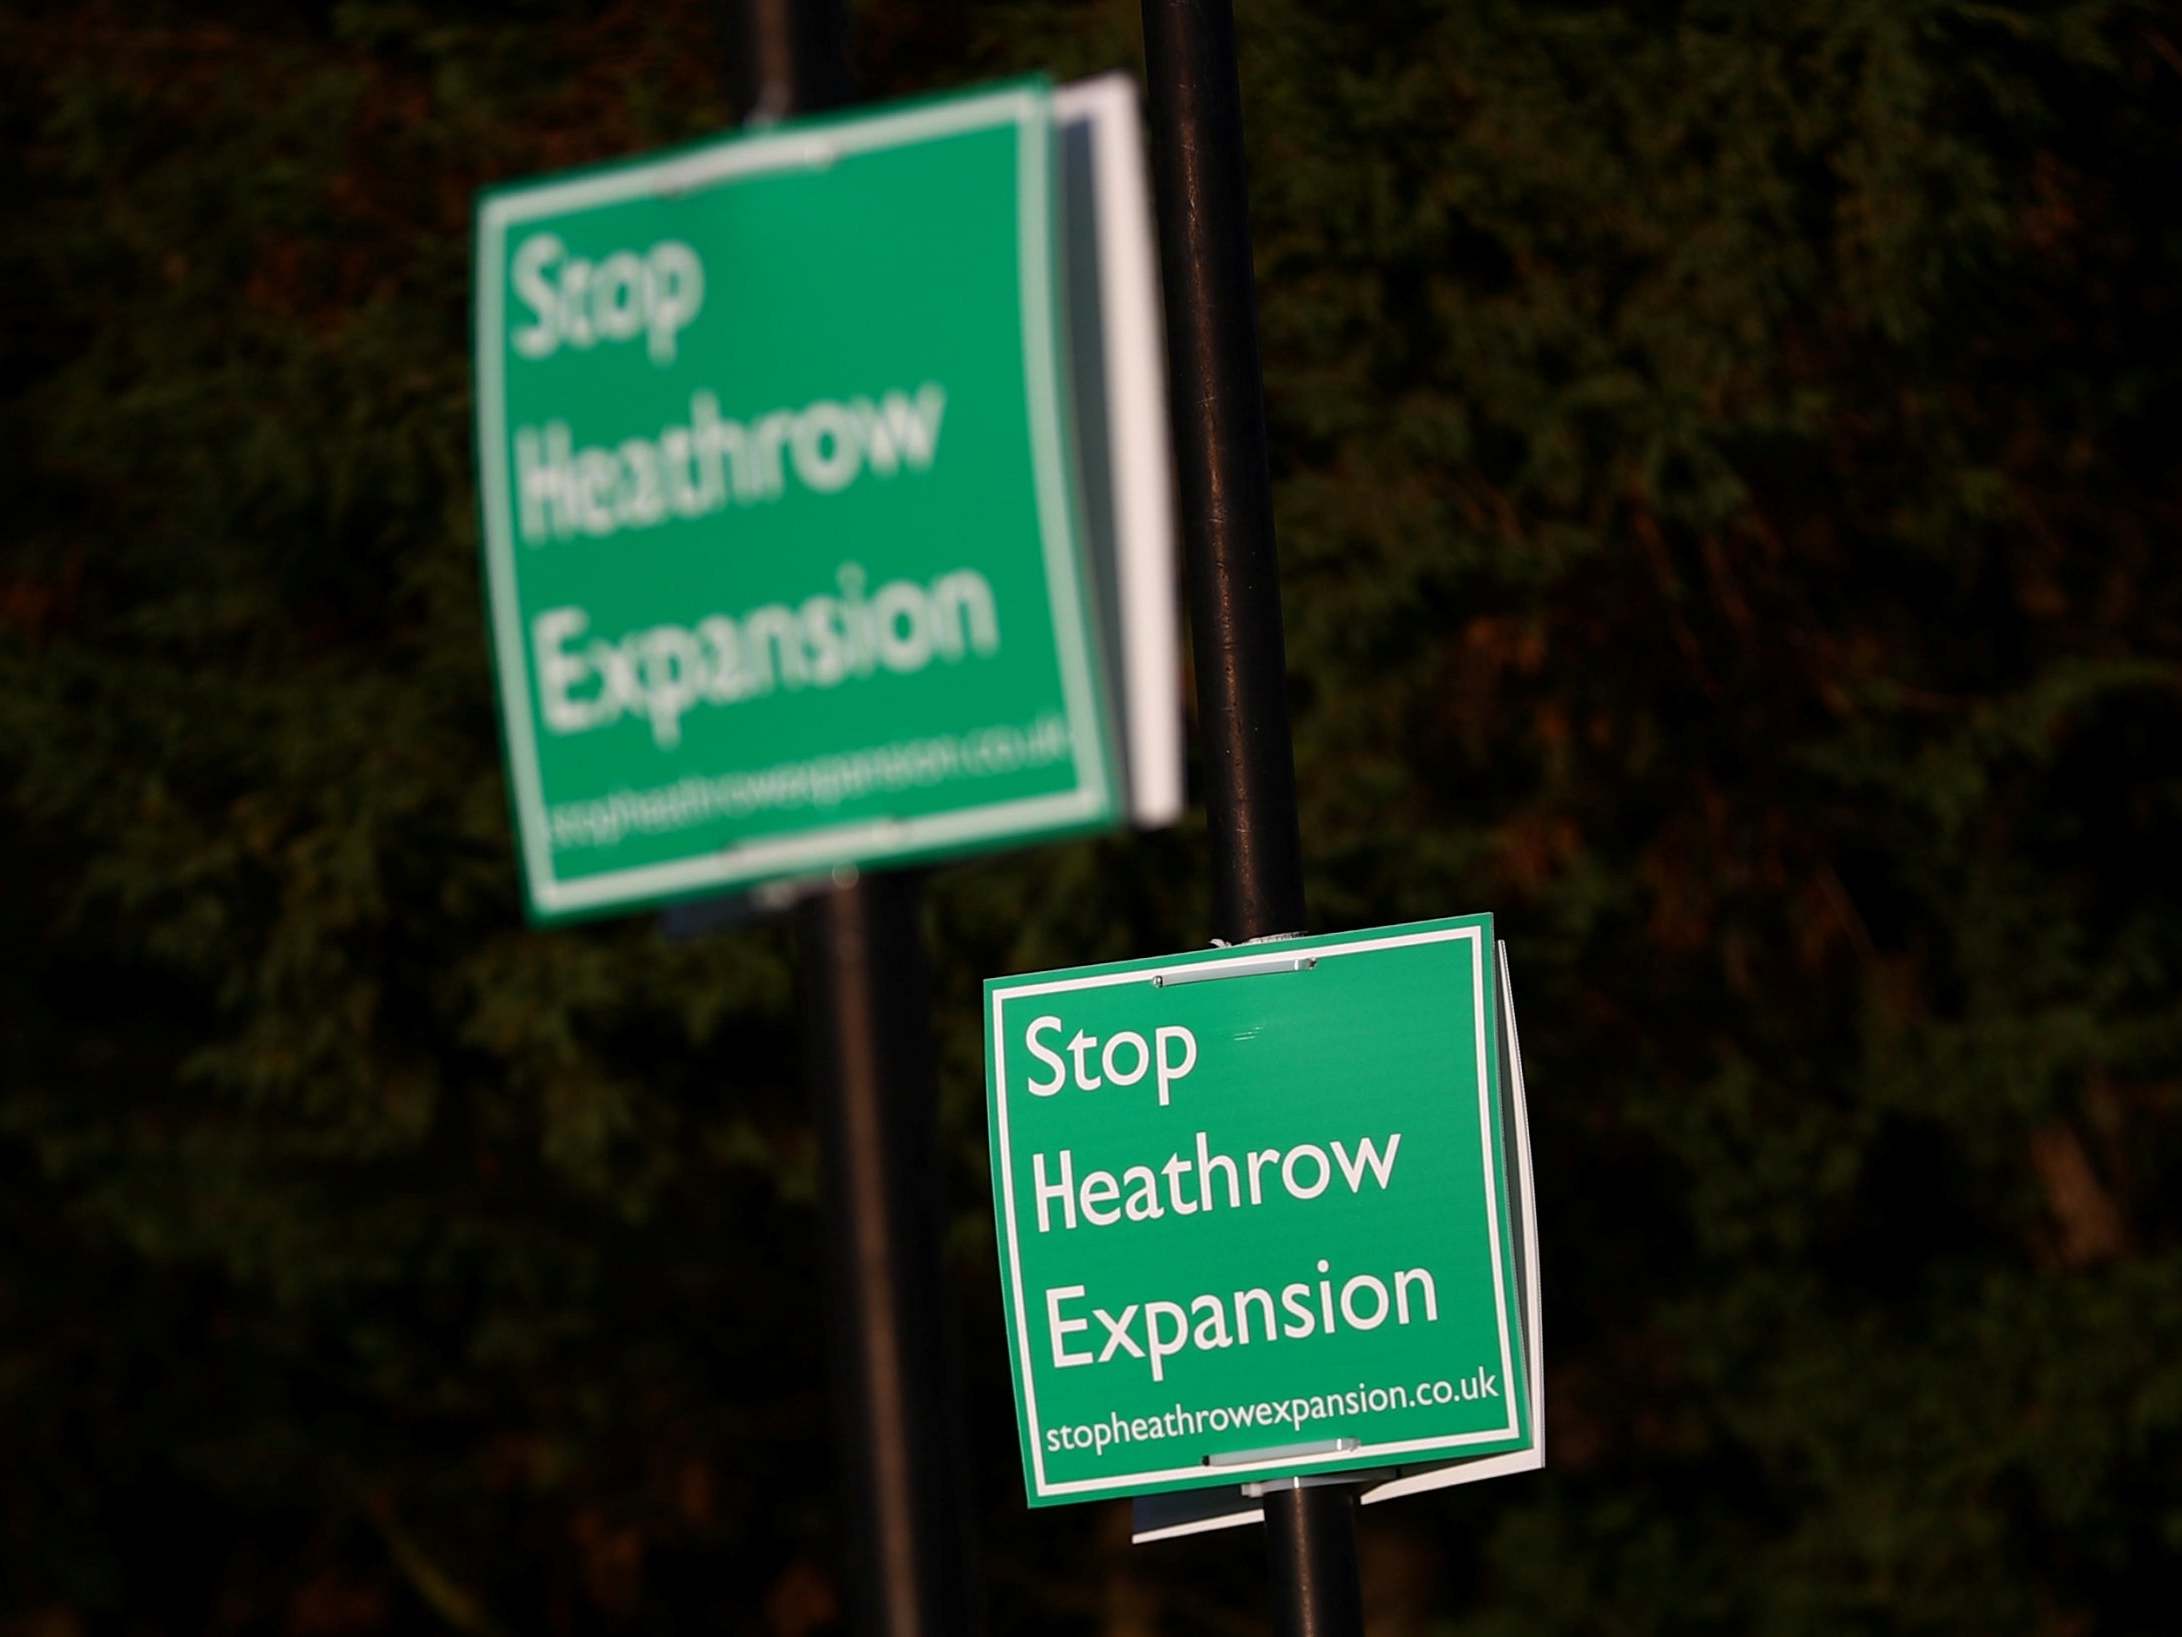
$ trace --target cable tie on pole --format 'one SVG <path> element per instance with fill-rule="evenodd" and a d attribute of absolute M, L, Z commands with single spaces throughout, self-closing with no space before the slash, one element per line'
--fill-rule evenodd
<path fill-rule="evenodd" d="M 1206 982 L 1268 974 L 1306 972 L 1317 965 L 1316 956 L 1297 956 L 1284 960 L 1243 960 L 1213 963 L 1153 974 L 1150 981 L 1154 987 L 1166 988 Z"/>
<path fill-rule="evenodd" d="M 1202 1459 L 1202 1464 L 1209 1467 L 1249 1465 L 1265 1461 L 1345 1453 L 1360 1448 L 1360 1440 L 1352 1435 L 1253 1449 L 1206 1454 Z"/>

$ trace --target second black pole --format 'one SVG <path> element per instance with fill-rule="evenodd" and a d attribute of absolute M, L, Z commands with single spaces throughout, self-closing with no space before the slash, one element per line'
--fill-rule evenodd
<path fill-rule="evenodd" d="M 1160 231 L 1179 493 L 1212 868 L 1215 936 L 1231 944 L 1305 930 L 1304 895 L 1259 354 L 1233 17 L 1229 0 L 1141 0 L 1152 156 Z M 1353 1637 L 1363 1631 L 1352 1492 L 1346 1485 L 1279 1490 L 1264 1497 L 1275 1631 L 1286 1637 Z"/>
<path fill-rule="evenodd" d="M 830 1227 L 828 1308 L 840 1463 L 857 1630 L 886 1637 L 958 1637 L 981 1628 L 973 1576 L 955 1386 L 945 1317 L 938 1128 L 917 875 L 899 871 L 837 880 L 804 905 L 804 979 L 810 994 L 811 1048 Z M 852 98 L 843 0 L 738 0 L 730 12 L 736 101 L 753 125 L 841 106 Z"/>

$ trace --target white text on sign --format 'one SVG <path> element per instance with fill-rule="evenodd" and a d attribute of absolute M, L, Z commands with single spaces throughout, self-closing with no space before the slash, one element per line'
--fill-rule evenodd
<path fill-rule="evenodd" d="M 1104 1083 L 1125 1087 L 1141 1082 L 1155 1055 L 1142 1035 L 1131 1031 L 1118 1032 L 1106 1040 L 1102 1049 L 1099 1039 L 1079 1030 L 1065 1047 L 1074 1066 L 1073 1081 L 1078 1090 L 1095 1091 Z M 1195 1038 L 1186 1027 L 1165 1026 L 1155 1029 L 1158 1103 L 1169 1106 L 1171 1085 L 1188 1075 L 1198 1058 Z M 1025 1033 L 1028 1050 L 1053 1071 L 1051 1080 L 1030 1079 L 1027 1087 L 1035 1096 L 1052 1096 L 1062 1088 L 1069 1072 L 1061 1057 L 1039 1041 L 1041 1033 L 1057 1033 L 1064 1027 L 1057 1015 L 1036 1018 Z M 1086 1063 L 1091 1053 L 1097 1053 L 1102 1074 L 1092 1074 Z"/>
<path fill-rule="evenodd" d="M 1167 1359 L 1190 1348 L 1208 1351 L 1395 1325 L 1438 1322 L 1438 1288 L 1430 1269 L 1412 1267 L 1317 1281 L 1315 1305 L 1312 1281 L 1127 1303 L 1115 1310 L 1089 1303 L 1082 1283 L 1049 1287 L 1044 1296 L 1050 1355 L 1055 1368 L 1102 1365 L 1123 1357 L 1145 1362 L 1154 1380 L 1164 1380 Z M 1263 1206 L 1278 1193 L 1298 1202 L 1316 1200 L 1342 1184 L 1350 1197 L 1392 1190 L 1403 1134 L 1216 1152 L 1207 1130 L 1162 1159 L 1077 1174 L 1072 1148 L 1030 1156 L 1038 1233 L 1064 1233 Z M 1045 1071 L 1026 1076 L 1025 1088 L 1037 1098 L 1131 1087 L 1152 1078 L 1158 1107 L 1171 1107 L 1174 1089 L 1199 1066 L 1199 1040 L 1187 1026 L 1166 1024 L 1098 1036 L 1049 1013 L 1032 1019 L 1023 1030 L 1022 1047 Z M 1095 1352 L 1070 1342 L 1097 1321 L 1105 1342 Z M 1319 1258 L 1317 1273 L 1332 1275 L 1330 1260 Z M 1090 1318 L 1074 1316 L 1078 1304 L 1088 1305 Z"/>
<path fill-rule="evenodd" d="M 652 362 L 663 366 L 674 362 L 678 332 L 694 320 L 703 303 L 704 281 L 701 262 L 688 244 L 662 240 L 641 257 L 630 251 L 616 251 L 596 263 L 568 255 L 559 237 L 543 232 L 525 240 L 513 257 L 512 278 L 519 298 L 534 312 L 534 322 L 512 334 L 512 343 L 522 357 L 543 360 L 565 344 L 583 350 L 599 343 L 628 341 L 644 334 Z"/>

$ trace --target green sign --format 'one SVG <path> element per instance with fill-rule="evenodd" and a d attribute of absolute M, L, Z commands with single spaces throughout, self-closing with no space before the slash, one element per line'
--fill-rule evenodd
<path fill-rule="evenodd" d="M 1503 1136 L 1497 976 L 1490 918 L 1481 916 L 988 981 L 986 992 L 989 1112 L 1001 1268 L 1028 1496 L 1037 1505 L 1528 1450 L 1535 1438 Z"/>
<path fill-rule="evenodd" d="M 794 126 L 488 192 L 477 211 L 477 392 L 485 555 L 506 748 L 531 913 L 551 919 L 848 863 L 929 855 L 1111 824 L 1122 802 L 1109 699 L 1077 521 L 1073 428 L 1061 386 L 1053 109 L 1043 84 L 1021 85 Z"/>

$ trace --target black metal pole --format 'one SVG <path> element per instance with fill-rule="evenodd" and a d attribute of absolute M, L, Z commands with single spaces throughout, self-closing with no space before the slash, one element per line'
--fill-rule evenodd
<path fill-rule="evenodd" d="M 912 873 L 853 876 L 818 893 L 804 909 L 804 956 L 830 1234 L 829 1310 L 841 1469 L 850 1513 L 857 1628 L 889 1637 L 949 1637 L 977 1629 L 966 1499 L 959 1472 L 958 1408 L 945 1317 L 937 1115 L 917 877 Z M 850 101 L 846 15 L 840 0 L 737 0 L 736 100 L 755 124 Z"/>
<path fill-rule="evenodd" d="M 1232 9 L 1228 0 L 1142 0 L 1152 154 L 1160 229 L 1177 460 L 1218 937 L 1235 942 L 1304 930 L 1304 898 L 1264 417 Z M 1288 1637 L 1350 1637 L 1363 1631 L 1352 1491 L 1339 1485 L 1279 1490 L 1264 1497 L 1276 1632 Z"/>
<path fill-rule="evenodd" d="M 1350 1637 L 1363 1631 L 1353 1492 L 1349 1487 L 1329 1485 L 1280 1491 L 1263 1497 L 1275 1630 L 1282 1637 Z"/>
<path fill-rule="evenodd" d="M 1232 15 L 1228 0 L 1142 0 L 1152 155 L 1161 238 L 1179 486 L 1218 935 L 1234 941 L 1303 928 L 1303 891 L 1264 420 Z"/>
<path fill-rule="evenodd" d="M 829 1307 L 841 1466 L 851 1518 L 858 1629 L 891 1637 L 947 1637 L 976 1628 L 965 1499 L 956 1465 L 961 1444 L 945 1320 L 937 1127 L 917 877 L 891 872 L 828 888 L 805 906 L 805 940 L 826 1202 L 831 1212 Z"/>

